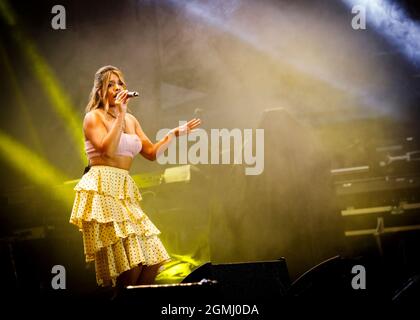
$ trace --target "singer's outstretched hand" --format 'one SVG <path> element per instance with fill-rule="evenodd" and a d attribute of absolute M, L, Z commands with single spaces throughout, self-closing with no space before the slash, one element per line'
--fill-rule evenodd
<path fill-rule="evenodd" d="M 195 118 L 185 123 L 187 124 L 178 127 L 174 129 L 174 132 L 177 137 L 183 135 L 191 133 L 194 129 L 200 126 L 202 120 Z"/>

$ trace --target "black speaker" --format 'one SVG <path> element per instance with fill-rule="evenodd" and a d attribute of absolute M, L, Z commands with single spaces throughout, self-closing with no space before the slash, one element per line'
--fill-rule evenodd
<path fill-rule="evenodd" d="M 136 307 L 141 306 L 142 310 L 146 310 L 154 316 L 168 312 L 173 309 L 173 312 L 181 312 L 180 308 L 185 311 L 187 307 L 196 307 L 198 311 L 205 312 L 207 306 L 219 306 L 223 305 L 227 308 L 234 303 L 236 306 L 251 305 L 265 306 L 264 312 L 270 312 L 267 306 L 272 305 L 277 306 L 287 294 L 290 287 L 290 281 L 286 263 L 284 258 L 272 261 L 220 264 L 207 263 L 199 267 L 187 276 L 180 284 L 168 284 L 133 286 L 125 288 L 112 301 L 114 305 L 124 305 Z"/>
<path fill-rule="evenodd" d="M 212 263 L 208 262 L 203 265 L 202 265 L 195 269 L 187 276 L 183 279 L 182 283 L 191 283 L 198 282 L 204 279 L 210 279 L 212 276 Z"/>
<path fill-rule="evenodd" d="M 214 264 L 208 263 L 195 270 L 182 281 L 183 283 L 194 282 L 198 282 L 203 280 L 212 280 L 217 282 L 217 290 L 218 298 L 227 301 L 259 301 L 276 300 L 286 295 L 290 287 L 290 280 L 285 259 L 281 258 L 273 261 L 251 262 L 220 264 Z"/>
<path fill-rule="evenodd" d="M 351 284 L 351 280 L 349 277 L 352 273 L 345 271 L 345 267 L 343 259 L 339 256 L 335 256 L 324 261 L 315 266 L 304 273 L 296 280 L 292 284 L 290 292 L 292 296 L 302 298 L 309 298 L 329 296 L 333 296 L 347 289 Z"/>
<path fill-rule="evenodd" d="M 299 301 L 305 301 L 315 303 L 329 301 L 329 303 L 337 303 L 341 305 L 347 305 L 367 303 L 368 306 L 374 306 L 389 301 L 388 288 L 389 274 L 382 268 L 380 264 L 373 263 L 367 259 L 361 258 L 346 258 L 339 256 L 335 256 L 318 264 L 301 275 L 297 280 L 293 282 L 290 291 L 290 296 Z M 353 270 L 355 266 L 360 266 L 364 268 L 365 286 L 364 288 L 353 287 L 352 282 L 359 273 Z"/>
<path fill-rule="evenodd" d="M 169 284 L 141 285 L 135 286 L 130 286 L 123 289 L 111 301 L 118 304 L 125 304 L 147 306 L 153 308 L 157 306 L 172 305 L 176 304 L 180 305 L 195 304 L 200 304 L 210 302 L 211 298 L 217 296 L 216 289 L 216 283 L 211 281 L 202 281 L 200 282 Z"/>
<path fill-rule="evenodd" d="M 413 307 L 418 305 L 418 301 L 420 301 L 420 273 L 411 277 L 397 290 L 393 296 L 392 301 L 394 305 L 403 306 L 413 306 Z"/>

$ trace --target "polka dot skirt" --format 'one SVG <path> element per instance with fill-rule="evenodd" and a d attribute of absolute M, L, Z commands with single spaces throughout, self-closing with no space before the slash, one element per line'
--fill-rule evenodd
<path fill-rule="evenodd" d="M 75 224 L 83 234 L 84 250 L 87 262 L 94 261 L 95 263 L 97 281 L 99 285 L 115 285 L 118 275 L 140 264 L 151 265 L 168 261 L 170 258 L 158 236 L 160 232 L 141 209 L 139 203 L 142 198 L 134 181 L 130 176 L 127 170 L 106 166 L 93 166 L 82 178 L 75 187 L 76 195 L 69 223 Z"/>

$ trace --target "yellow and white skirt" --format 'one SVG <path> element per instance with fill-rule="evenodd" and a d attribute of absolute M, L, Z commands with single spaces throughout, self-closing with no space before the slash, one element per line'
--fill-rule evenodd
<path fill-rule="evenodd" d="M 95 261 L 96 276 L 98 285 L 115 285 L 117 277 L 123 272 L 133 268 L 140 264 L 147 265 L 153 265 L 170 260 L 169 256 L 158 236 L 160 232 L 143 211 L 140 206 L 141 195 L 134 181 L 126 170 L 108 166 L 93 166 L 82 178 L 75 187 L 76 195 L 69 223 L 76 225 L 83 234 L 84 251 L 87 262 Z"/>

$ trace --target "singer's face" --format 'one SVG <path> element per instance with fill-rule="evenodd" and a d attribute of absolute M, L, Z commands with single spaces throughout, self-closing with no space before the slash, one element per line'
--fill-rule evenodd
<path fill-rule="evenodd" d="M 110 106 L 114 106 L 115 104 L 115 98 L 118 93 L 122 90 L 125 90 L 125 86 L 123 82 L 121 80 L 116 74 L 112 73 L 110 79 L 108 86 L 107 98 Z"/>

